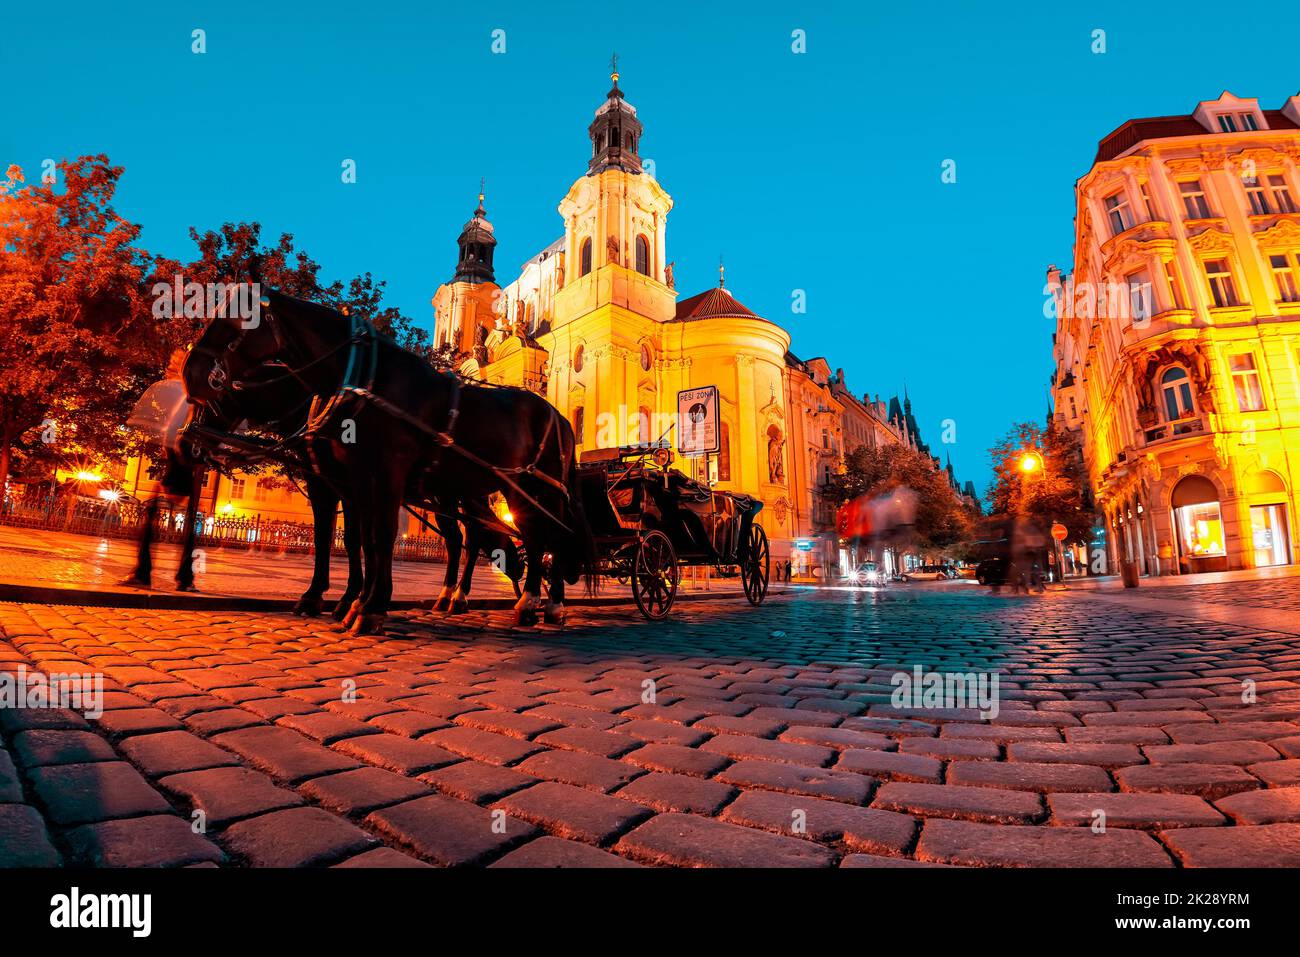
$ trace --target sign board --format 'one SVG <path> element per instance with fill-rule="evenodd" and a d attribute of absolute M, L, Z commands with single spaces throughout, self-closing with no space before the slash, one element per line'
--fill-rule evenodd
<path fill-rule="evenodd" d="M 1056 541 L 1061 542 L 1065 540 L 1068 536 L 1068 531 L 1065 525 L 1058 522 L 1053 524 L 1051 531 L 1052 536 Z"/>
<path fill-rule="evenodd" d="M 720 451 L 719 398 L 717 386 L 708 386 L 678 391 L 678 449 L 683 456 L 696 456 Z"/>

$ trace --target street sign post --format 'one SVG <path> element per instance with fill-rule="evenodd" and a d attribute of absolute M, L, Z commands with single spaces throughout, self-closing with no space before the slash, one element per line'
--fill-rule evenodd
<path fill-rule="evenodd" d="M 719 399 L 717 386 L 707 386 L 699 388 L 678 391 L 678 449 L 682 455 L 690 457 L 720 452 Z"/>

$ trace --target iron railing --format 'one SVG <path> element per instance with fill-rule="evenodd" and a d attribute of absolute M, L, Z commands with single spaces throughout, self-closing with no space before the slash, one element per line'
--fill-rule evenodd
<path fill-rule="evenodd" d="M 134 501 L 118 503 L 92 500 L 84 497 L 46 496 L 37 498 L 13 498 L 0 505 L 0 525 L 112 538 L 139 538 L 148 514 L 144 506 Z M 309 553 L 314 547 L 314 527 L 308 523 L 204 514 L 199 512 L 196 543 L 200 546 L 230 547 L 284 553 Z M 442 537 L 432 534 L 400 535 L 395 545 L 394 558 L 401 561 L 444 562 L 448 556 Z M 162 542 L 178 542 L 184 537 L 185 511 L 164 506 L 159 509 L 155 521 L 155 539 Z M 339 556 L 345 554 L 341 524 L 334 529 L 331 551 Z"/>

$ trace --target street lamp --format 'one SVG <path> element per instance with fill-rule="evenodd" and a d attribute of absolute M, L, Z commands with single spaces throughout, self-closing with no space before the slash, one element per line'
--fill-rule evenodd
<path fill-rule="evenodd" d="M 1028 450 L 1022 453 L 1019 462 L 1019 467 L 1022 472 L 1028 475 L 1039 472 L 1043 469 L 1043 462 L 1041 454 L 1034 450 Z"/>

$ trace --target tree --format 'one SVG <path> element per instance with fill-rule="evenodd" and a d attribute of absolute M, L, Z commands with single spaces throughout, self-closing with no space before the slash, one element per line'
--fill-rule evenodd
<path fill-rule="evenodd" d="M 160 337 L 148 303 L 146 279 L 153 260 L 135 245 L 141 228 L 117 216 L 111 204 L 122 170 L 100 154 L 58 164 L 64 189 L 58 192 L 53 183 L 26 184 L 20 167 L 10 166 L 0 189 L 0 488 L 4 487 L 14 463 L 28 470 L 82 458 L 90 460 L 121 455 L 128 437 L 123 425 L 134 401 L 165 362 L 165 337 Z"/>
<path fill-rule="evenodd" d="M 1095 519 L 1077 443 L 1069 432 L 1052 423 L 1045 428 L 1031 422 L 1023 422 L 1013 426 L 1003 438 L 989 450 L 995 477 L 989 488 L 988 497 L 991 514 L 1030 520 L 1046 531 L 1053 522 L 1060 522 L 1068 529 L 1068 543 L 1085 543 L 1091 539 Z M 1037 456 L 1030 471 L 1024 468 L 1026 454 Z"/>
<path fill-rule="evenodd" d="M 972 517 L 969 510 L 950 485 L 944 472 L 937 468 L 933 458 L 908 446 L 889 444 L 875 447 L 860 446 L 846 455 L 844 470 L 831 477 L 822 490 L 823 497 L 837 506 L 861 498 L 874 501 L 900 489 L 908 489 L 916 495 L 915 524 L 903 531 L 903 540 L 921 550 L 944 550 L 968 537 Z"/>

